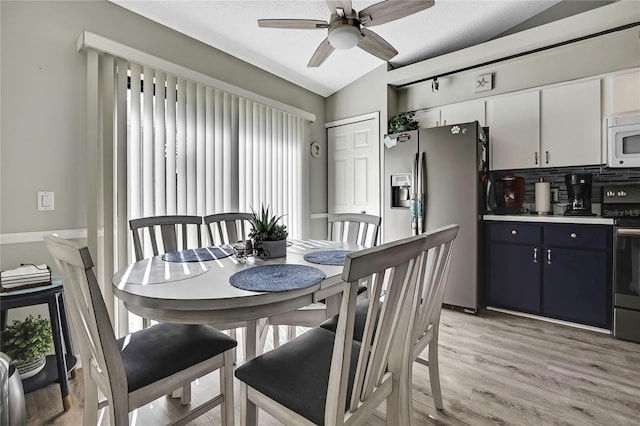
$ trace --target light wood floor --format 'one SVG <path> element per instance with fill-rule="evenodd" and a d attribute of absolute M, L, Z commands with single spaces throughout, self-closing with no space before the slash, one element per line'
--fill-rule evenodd
<path fill-rule="evenodd" d="M 413 393 L 416 423 L 420 425 L 640 425 L 640 345 L 615 339 L 608 335 L 491 311 L 483 311 L 479 317 L 443 309 L 440 333 L 440 360 L 441 382 L 445 409 L 442 413 L 434 409 L 431 398 L 427 369 L 419 364 L 415 364 Z M 73 409 L 63 414 L 57 385 L 52 385 L 27 395 L 27 425 L 80 425 L 82 418 L 82 384 L 80 375 L 71 382 Z M 164 424 L 182 408 L 177 401 L 162 398 L 135 413 L 132 424 L 147 426 Z M 202 378 L 193 388 L 193 403 L 200 403 L 198 396 L 217 390 L 218 381 L 216 376 Z M 192 424 L 197 425 L 219 424 L 218 409 L 214 409 Z M 279 423 L 261 412 L 259 424 L 269 426 Z M 377 426 L 385 423 L 381 419 L 375 417 L 369 424 Z M 240 414 L 236 408 L 236 423 Z"/>

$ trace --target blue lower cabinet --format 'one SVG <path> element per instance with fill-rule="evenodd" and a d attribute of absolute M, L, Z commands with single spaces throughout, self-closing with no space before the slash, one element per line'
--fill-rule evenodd
<path fill-rule="evenodd" d="M 487 305 L 540 315 L 602 328 L 611 329 L 612 231 L 610 226 L 594 225 L 497 222 L 486 222 L 487 244 L 486 269 Z"/>
<path fill-rule="evenodd" d="M 541 305 L 540 265 L 533 258 L 537 246 L 520 245 L 504 243 L 489 243 L 490 254 L 488 267 L 490 284 L 488 298 L 490 305 L 532 313 L 539 313 Z"/>

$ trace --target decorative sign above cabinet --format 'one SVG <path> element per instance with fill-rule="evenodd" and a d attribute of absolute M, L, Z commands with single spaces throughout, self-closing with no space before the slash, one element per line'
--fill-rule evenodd
<path fill-rule="evenodd" d="M 488 91 L 493 89 L 492 72 L 487 74 L 481 75 L 476 77 L 474 83 L 474 91 L 477 92 Z"/>

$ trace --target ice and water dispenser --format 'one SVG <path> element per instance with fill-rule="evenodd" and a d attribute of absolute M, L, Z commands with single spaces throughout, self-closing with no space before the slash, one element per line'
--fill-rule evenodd
<path fill-rule="evenodd" d="M 411 174 L 407 173 L 401 174 L 391 174 L 391 208 L 397 208 L 401 207 L 408 208 L 410 207 L 411 191 Z"/>

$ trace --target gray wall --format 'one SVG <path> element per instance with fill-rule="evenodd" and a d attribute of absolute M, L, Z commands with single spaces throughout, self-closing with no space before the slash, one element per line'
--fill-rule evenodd
<path fill-rule="evenodd" d="M 313 113 L 318 117 L 311 127 L 311 139 L 326 145 L 324 98 L 235 58 L 106 1 L 4 1 L 0 2 L 1 83 L 0 208 L 0 234 L 85 228 L 86 224 L 85 150 L 85 55 L 76 51 L 76 39 L 82 30 L 87 30 L 254 92 Z M 0 245 L 0 269 L 14 268 L 20 262 L 50 262 L 42 243 Z M 308 156 L 310 192 L 324 194 L 326 190 L 326 162 L 314 161 Z M 55 191 L 55 212 L 38 212 L 36 206 L 36 192 Z M 326 197 L 310 197 L 310 213 L 326 212 Z M 327 232 L 324 227 L 321 234 L 311 234 L 317 238 Z"/>

